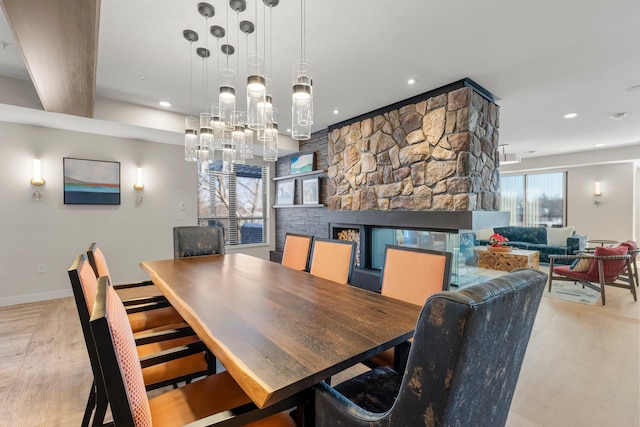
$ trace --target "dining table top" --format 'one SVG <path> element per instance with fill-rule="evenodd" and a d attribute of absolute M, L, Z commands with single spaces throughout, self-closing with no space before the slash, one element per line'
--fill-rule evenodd
<path fill-rule="evenodd" d="M 336 283 L 259 258 L 243 254 L 218 255 L 140 262 L 142 268 L 258 407 L 262 408 L 281 401 L 307 389 L 327 378 L 386 349 L 402 343 L 412 336 L 421 307 L 355 287 Z"/>

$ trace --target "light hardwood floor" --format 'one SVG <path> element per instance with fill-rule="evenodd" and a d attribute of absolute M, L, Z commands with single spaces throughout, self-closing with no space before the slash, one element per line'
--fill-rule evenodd
<path fill-rule="evenodd" d="M 585 305 L 543 297 L 525 359 L 507 423 L 508 427 L 601 427 L 638 427 L 640 416 L 640 303 L 634 303 L 629 291 L 607 288 L 607 305 Z M 0 308 L 0 426 L 76 426 L 80 423 L 92 378 L 76 310 L 72 297 L 55 300 Z"/>

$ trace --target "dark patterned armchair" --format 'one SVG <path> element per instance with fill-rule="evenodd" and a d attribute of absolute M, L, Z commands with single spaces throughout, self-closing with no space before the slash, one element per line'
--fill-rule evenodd
<path fill-rule="evenodd" d="M 182 226 L 173 228 L 174 246 L 174 259 L 196 256 L 218 254 L 225 254 L 224 229 L 222 226 Z"/>
<path fill-rule="evenodd" d="M 497 427 L 505 424 L 525 352 L 547 277 L 544 273 L 534 270 L 517 270 L 509 274 L 456 292 L 439 292 L 428 299 L 418 321 L 406 369 L 402 375 L 386 367 L 375 369 L 338 385 L 334 388 L 322 382 L 315 390 L 316 426 L 452 426 Z"/>

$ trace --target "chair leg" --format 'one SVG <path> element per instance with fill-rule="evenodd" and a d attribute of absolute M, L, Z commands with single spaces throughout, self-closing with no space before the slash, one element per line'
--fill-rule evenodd
<path fill-rule="evenodd" d="M 627 260 L 627 268 L 629 280 L 629 286 L 634 299 L 637 303 L 637 294 L 636 290 L 637 282 L 637 277 L 634 273 L 632 269 L 632 265 L 630 261 L 631 260 Z M 633 283 L 636 282 L 635 284 Z"/>
<path fill-rule="evenodd" d="M 102 387 L 98 386 L 96 389 L 96 395 L 97 399 L 96 408 L 94 415 L 93 422 L 92 426 L 103 426 L 107 408 L 108 406 L 108 400 L 106 392 L 103 385 Z"/>
<path fill-rule="evenodd" d="M 81 427 L 88 427 L 90 424 L 91 417 L 95 407 L 96 403 L 96 393 L 95 382 L 92 382 L 90 391 L 82 421 Z"/>
<path fill-rule="evenodd" d="M 603 267 L 603 263 L 602 259 L 598 259 L 598 260 L 599 282 L 601 290 L 601 298 L 602 304 L 604 307 L 605 303 L 605 283 Z"/>
<path fill-rule="evenodd" d="M 551 258 L 550 261 L 549 277 L 548 286 L 548 292 L 551 292 L 553 276 L 554 260 L 555 259 Z"/>

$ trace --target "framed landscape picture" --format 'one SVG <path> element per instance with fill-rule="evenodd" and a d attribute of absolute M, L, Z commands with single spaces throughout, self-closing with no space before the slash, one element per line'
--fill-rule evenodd
<path fill-rule="evenodd" d="M 293 181 L 279 182 L 277 184 L 276 205 L 293 205 L 294 203 L 295 181 L 291 180 Z"/>
<path fill-rule="evenodd" d="M 310 172 L 314 170 L 314 153 L 308 153 L 295 156 L 291 158 L 290 169 L 290 174 L 298 174 L 306 172 Z"/>
<path fill-rule="evenodd" d="M 304 179 L 302 182 L 302 188 L 303 204 L 319 204 L 319 178 L 314 178 Z"/>
<path fill-rule="evenodd" d="M 64 157 L 63 162 L 64 188 L 64 204 L 118 205 L 120 205 L 120 162 L 91 160 Z"/>

